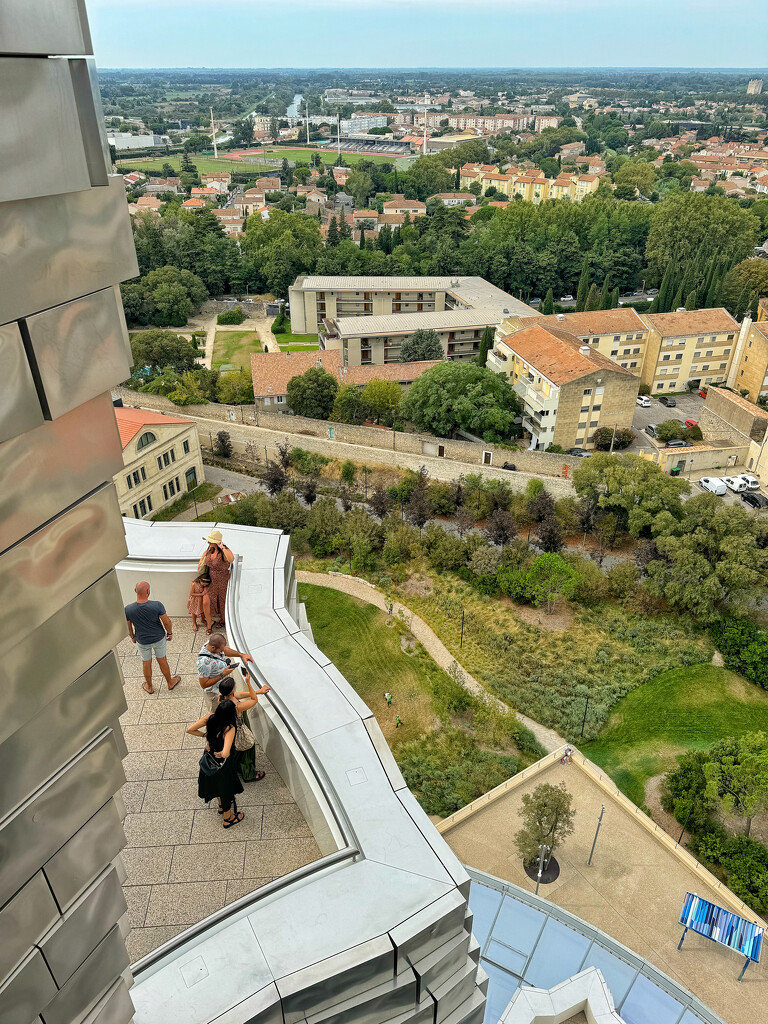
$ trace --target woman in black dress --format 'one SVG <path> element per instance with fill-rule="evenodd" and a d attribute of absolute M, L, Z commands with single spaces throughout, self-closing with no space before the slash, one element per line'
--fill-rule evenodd
<path fill-rule="evenodd" d="M 198 794 L 206 803 L 217 797 L 224 819 L 224 829 L 230 828 L 244 819 L 244 812 L 237 810 L 236 795 L 244 791 L 237 773 L 237 758 L 234 743 L 237 721 L 237 710 L 234 701 L 226 699 L 221 701 L 213 711 L 186 729 L 186 733 L 206 739 L 206 751 L 212 757 L 204 757 L 207 763 L 205 769 L 201 761 L 198 783 Z"/>

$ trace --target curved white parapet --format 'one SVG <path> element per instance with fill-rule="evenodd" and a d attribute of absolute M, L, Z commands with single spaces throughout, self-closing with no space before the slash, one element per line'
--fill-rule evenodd
<path fill-rule="evenodd" d="M 253 718 L 258 738 L 304 814 L 323 855 L 322 859 L 274 881 L 213 915 L 134 964 L 135 1024 L 255 1024 L 259 1022 L 326 1024 L 386 1021 L 480 1024 L 488 981 L 470 948 L 469 877 L 408 790 L 371 711 L 313 642 L 299 603 L 289 539 L 278 531 L 220 524 L 226 541 L 236 555 L 227 601 L 227 631 L 233 645 L 252 654 L 256 679 L 272 687 Z M 203 545 L 201 525 L 125 520 L 129 556 L 116 567 L 125 600 L 130 600 L 136 580 L 146 578 L 171 615 L 186 614 L 187 593 Z"/>

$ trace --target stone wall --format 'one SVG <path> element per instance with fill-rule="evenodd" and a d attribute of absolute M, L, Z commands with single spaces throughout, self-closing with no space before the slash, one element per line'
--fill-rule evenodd
<path fill-rule="evenodd" d="M 287 434 L 325 439 L 332 443 L 343 443 L 381 449 L 385 451 L 421 456 L 442 457 L 450 461 L 501 468 L 504 462 L 513 463 L 520 472 L 569 479 L 580 463 L 578 458 L 539 451 L 511 450 L 489 444 L 478 443 L 462 440 L 443 439 L 427 434 L 396 431 L 385 428 L 338 423 L 264 411 L 253 405 L 229 406 L 213 404 L 179 407 L 163 397 L 116 388 L 112 395 L 122 398 L 124 404 L 164 411 L 177 415 L 219 420 L 226 424 L 252 426 Z"/>
<path fill-rule="evenodd" d="M 233 296 L 221 299 L 210 299 L 205 302 L 201 311 L 202 315 L 209 315 L 218 314 L 229 311 L 239 304 L 246 315 L 255 316 L 263 316 L 265 313 L 265 304 L 260 301 L 255 301 L 247 297 L 238 298 Z"/>

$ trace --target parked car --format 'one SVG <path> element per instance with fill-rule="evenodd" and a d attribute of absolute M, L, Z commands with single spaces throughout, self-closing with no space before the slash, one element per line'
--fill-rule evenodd
<path fill-rule="evenodd" d="M 504 462 L 502 468 L 506 470 L 512 471 L 516 471 L 516 465 L 512 463 L 508 462 Z"/>
<path fill-rule="evenodd" d="M 739 477 L 725 476 L 722 478 L 728 489 L 735 493 L 741 493 L 748 490 L 747 483 Z"/>
<path fill-rule="evenodd" d="M 725 496 L 727 489 L 725 482 L 721 479 L 716 477 L 703 477 L 698 481 L 702 489 L 719 496 Z"/>
<path fill-rule="evenodd" d="M 752 475 L 743 473 L 738 475 L 747 485 L 747 490 L 752 491 L 758 491 L 760 488 L 760 482 Z"/>
<path fill-rule="evenodd" d="M 684 426 L 687 428 L 691 428 L 698 425 L 698 421 L 693 419 L 688 419 L 684 421 Z"/>
<path fill-rule="evenodd" d="M 673 397 L 669 396 L 659 396 L 659 403 L 669 408 L 676 407 L 676 401 Z"/>
<path fill-rule="evenodd" d="M 657 434 L 656 426 L 649 424 L 644 427 L 644 432 L 646 432 L 650 437 L 655 438 Z"/>
<path fill-rule="evenodd" d="M 684 440 L 680 439 L 674 439 L 666 442 L 665 448 L 679 448 L 690 447 L 690 443 Z"/>
<path fill-rule="evenodd" d="M 645 395 L 638 395 L 636 399 L 636 405 L 645 408 L 650 408 L 651 404 L 649 396 Z"/>
<path fill-rule="evenodd" d="M 701 387 L 698 393 L 699 393 L 699 397 L 706 398 L 708 393 L 708 388 L 706 387 Z"/>
<path fill-rule="evenodd" d="M 590 457 L 592 453 L 587 451 L 582 448 L 574 447 L 566 451 L 566 454 L 572 456 L 582 458 L 586 458 Z"/>
<path fill-rule="evenodd" d="M 768 499 L 764 495 L 747 491 L 741 494 L 741 500 L 750 507 L 756 510 L 760 510 L 768 508 Z"/>
<path fill-rule="evenodd" d="M 652 288 L 647 290 L 646 294 L 649 296 L 654 296 L 659 294 L 659 290 L 654 288 Z"/>
<path fill-rule="evenodd" d="M 574 301 L 574 296 L 571 294 L 567 294 L 563 296 L 559 300 L 561 303 L 564 302 Z"/>

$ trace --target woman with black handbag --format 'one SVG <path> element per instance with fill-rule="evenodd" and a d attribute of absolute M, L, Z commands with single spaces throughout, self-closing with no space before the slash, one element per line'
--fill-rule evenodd
<path fill-rule="evenodd" d="M 220 702 L 214 711 L 187 728 L 186 733 L 206 739 L 206 747 L 199 763 L 198 794 L 206 803 L 217 797 L 225 829 L 231 828 L 244 819 L 244 812 L 237 810 L 236 795 L 244 791 L 237 773 L 237 753 L 234 745 L 237 726 L 237 710 L 234 701 L 226 699 Z"/>

